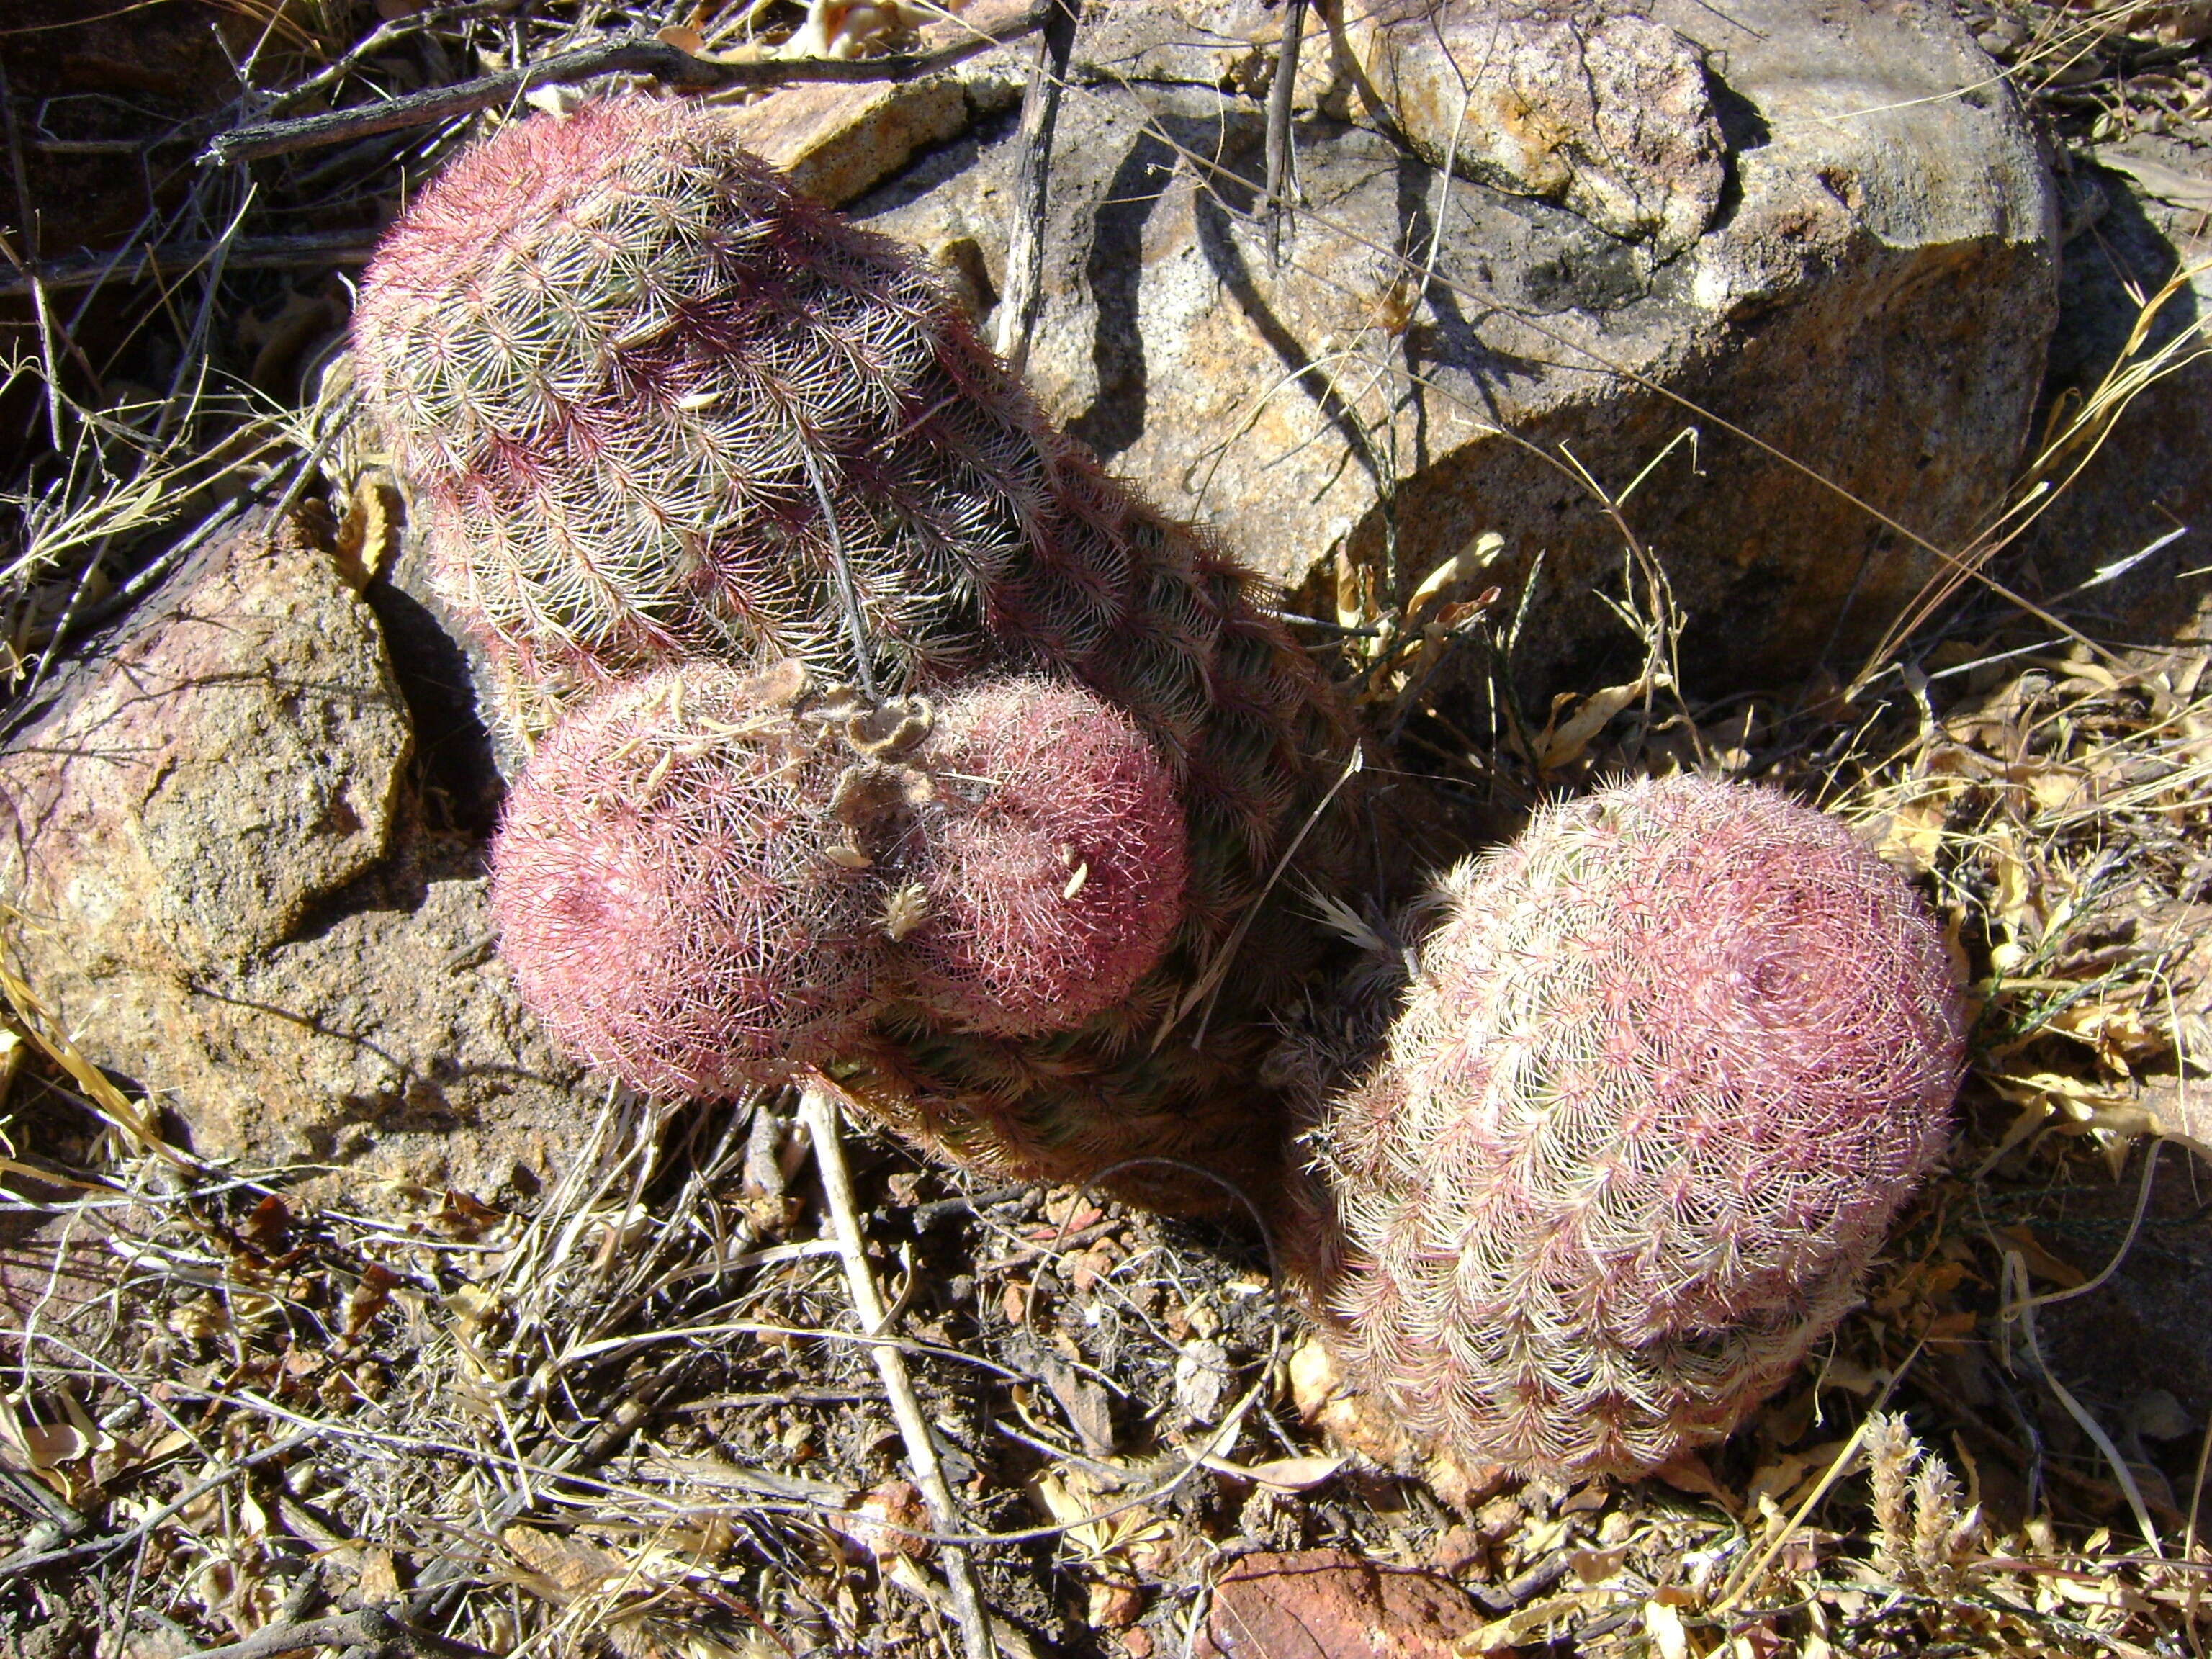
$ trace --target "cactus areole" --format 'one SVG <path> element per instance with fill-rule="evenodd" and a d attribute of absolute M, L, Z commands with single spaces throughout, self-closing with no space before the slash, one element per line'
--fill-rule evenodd
<path fill-rule="evenodd" d="M 1943 1149 L 1963 1046 L 1961 1006 L 1940 933 L 1910 888 L 1841 825 L 1770 790 L 1680 778 L 1618 787 L 1542 811 L 1517 842 L 1445 878 L 1386 1058 L 1313 1135 L 1336 1224 L 1324 1291 L 1328 1334 L 1352 1382 L 1460 1457 L 1559 1474 L 1635 1474 L 1729 1431 L 1848 1308 L 1894 1213 Z"/>

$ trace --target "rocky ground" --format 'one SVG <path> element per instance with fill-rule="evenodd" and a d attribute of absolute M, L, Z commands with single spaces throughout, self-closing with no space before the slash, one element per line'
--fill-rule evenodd
<path fill-rule="evenodd" d="M 1055 420 L 1263 569 L 1359 707 L 1377 767 L 1411 776 L 1479 844 L 1546 794 L 1619 772 L 1688 767 L 1780 781 L 1856 822 L 1936 903 L 1980 1008 L 1962 1139 L 1833 1342 L 1729 1445 L 1640 1484 L 1554 1489 L 1466 1471 L 1397 1470 L 1343 1411 L 1250 1226 L 1169 1221 L 1069 1191 L 979 1188 L 855 1130 L 860 1219 L 1008 1654 L 2172 1652 L 2201 1643 L 2199 1508 L 2212 1407 L 2212 1244 L 2197 1157 L 2212 1154 L 2212 700 L 2206 9 L 2187 4 L 1819 9 L 1787 0 L 1488 21 L 1480 52 L 1446 27 L 1382 49 L 1361 7 L 1307 42 L 1291 105 L 1303 204 L 1267 249 L 1263 115 L 1284 8 L 1128 0 L 1086 17 L 1066 76 L 1031 377 Z M 0 314 L 15 353 L 0 418 L 27 435 L 0 571 L 1 756 L 0 1193 L 0 1649 L 42 1656 L 391 1650 L 681 1655 L 956 1651 L 946 1575 L 867 1349 L 791 1101 L 711 1109 L 629 1098 L 556 1056 L 516 1002 L 485 921 L 481 862 L 503 761 L 340 368 L 349 280 L 396 202 L 471 130 L 468 117 L 207 167 L 197 152 L 248 119 L 368 105 L 641 27 L 714 53 L 799 26 L 798 7 L 462 4 L 98 10 L 31 0 L 0 44 L 16 191 Z M 1027 43 L 907 83 L 804 86 L 725 100 L 752 142 L 823 198 L 925 248 L 989 323 L 1005 271 Z M 1469 132 L 1446 58 L 1528 119 Z"/>

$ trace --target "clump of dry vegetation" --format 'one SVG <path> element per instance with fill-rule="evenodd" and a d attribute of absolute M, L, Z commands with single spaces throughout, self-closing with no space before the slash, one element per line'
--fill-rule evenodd
<path fill-rule="evenodd" d="M 2194 1159 L 2212 1133 L 2212 653 L 2099 638 L 2093 588 L 2026 610 L 1984 586 L 2013 532 L 2105 444 L 2131 395 L 2205 353 L 2203 330 L 2153 327 L 2166 295 L 2102 388 L 2062 413 L 2008 514 L 1857 678 L 1700 708 L 1680 700 L 1664 559 L 1628 536 L 1619 609 L 1648 647 L 1641 674 L 1529 716 L 1504 682 L 1517 594 L 1445 602 L 1448 574 L 1349 590 L 1335 641 L 1382 763 L 1437 775 L 1503 828 L 1542 795 L 1613 773 L 1692 769 L 1783 784 L 1856 823 L 1933 898 L 1978 1012 L 1960 1146 L 1899 1230 L 1859 1313 L 1728 1446 L 1641 1483 L 1462 1486 L 1463 1509 L 1329 1442 L 1311 1352 L 1254 1229 L 1164 1221 L 1083 1192 L 980 1185 L 877 1140 L 828 1134 L 830 1102 L 771 1094 L 710 1111 L 610 1093 L 589 1150 L 526 1207 L 459 1191 L 387 1188 L 337 1197 L 320 1170 L 225 1168 L 181 1152 L 145 1099 L 99 1067 L 99 1032 L 64 1030 L 0 957 L 0 1645 L 33 1655 L 580 1654 L 690 1659 L 830 1652 L 1203 1652 L 1236 1563 L 1275 1550 L 1322 1550 L 1452 1581 L 1473 1609 L 1456 1651 L 1693 1656 L 2199 1653 L 2212 1632 L 2203 1496 L 2212 1431 L 2116 1343 L 2115 1300 L 2131 1275 L 2206 1266 Z M 467 125 L 404 130 L 301 155 L 255 186 L 191 160 L 210 135 L 264 115 L 367 101 L 665 23 L 718 50 L 810 25 L 793 6 L 256 4 L 214 7 L 236 77 L 157 91 L 110 151 L 100 100 L 5 96 L 17 211 L 4 251 L 21 315 L 0 417 L 32 437 L 0 542 L 0 688 L 20 720 L 68 653 L 255 503 L 321 514 L 374 561 L 386 497 L 325 477 L 346 447 L 342 401 L 316 397 L 346 310 L 331 276 Z M 2015 75 L 2076 137 L 2203 119 L 2202 7 L 1999 5 Z M 44 167 L 149 166 L 148 213 L 106 267 L 46 257 L 22 228 L 57 222 L 30 195 L 25 150 Z M 1489 661 L 1489 702 L 1436 703 L 1438 659 L 1464 650 Z M 196 15 L 177 61 L 227 78 Z"/>

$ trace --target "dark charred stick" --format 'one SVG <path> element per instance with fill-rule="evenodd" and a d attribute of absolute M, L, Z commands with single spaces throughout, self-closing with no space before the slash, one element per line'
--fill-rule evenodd
<path fill-rule="evenodd" d="M 1017 167 L 1018 188 L 997 331 L 996 349 L 1015 375 L 1021 375 L 1041 307 L 1042 262 L 1052 147 L 1058 108 L 1078 22 L 1078 0 L 1050 0 L 1020 116 Z"/>
<path fill-rule="evenodd" d="M 458 1659 L 489 1659 L 488 1650 L 395 1620 L 380 1606 L 340 1616 L 266 1626 L 241 1642 L 196 1652 L 186 1659 L 274 1659 L 274 1656 L 320 1647 L 357 1646 L 456 1656 Z"/>
<path fill-rule="evenodd" d="M 1026 12 L 977 30 L 965 39 L 933 52 L 863 59 L 760 59 L 727 62 L 696 57 L 669 43 L 641 37 L 565 52 L 519 68 L 360 107 L 240 127 L 213 138 L 201 160 L 227 166 L 395 130 L 434 125 L 511 100 L 539 86 L 572 82 L 612 72 L 650 76 L 668 86 L 692 91 L 776 86 L 803 82 L 902 82 L 939 72 L 1044 26 L 1056 0 L 1048 0 Z"/>
<path fill-rule="evenodd" d="M 210 260 L 220 245 L 216 240 L 151 245 L 143 249 L 75 257 L 29 266 L 25 273 L 0 282 L 0 299 L 30 295 L 33 279 L 49 293 L 101 285 L 109 281 L 133 282 L 187 271 Z M 238 238 L 229 241 L 225 269 L 315 269 L 366 263 L 376 242 L 373 233 L 336 232 L 264 238 Z"/>
<path fill-rule="evenodd" d="M 1281 234 L 1297 193 L 1291 120 L 1298 61 L 1309 0 L 1288 0 L 1267 112 L 1266 148 L 1266 247 L 1271 268 L 1279 269 L 1281 262 Z"/>

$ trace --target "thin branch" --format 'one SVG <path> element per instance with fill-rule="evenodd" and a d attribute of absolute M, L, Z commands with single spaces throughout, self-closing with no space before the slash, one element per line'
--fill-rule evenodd
<path fill-rule="evenodd" d="M 1017 194 L 997 330 L 996 349 L 1015 375 L 1023 374 L 1040 307 L 1051 156 L 1058 110 L 1077 26 L 1079 8 L 1073 0 L 1050 0 L 1024 101 L 1019 126 L 1017 166 Z"/>
<path fill-rule="evenodd" d="M 888 1320 L 867 1263 L 848 1170 L 842 1152 L 836 1102 L 826 1080 L 810 1079 L 800 1092 L 800 1117 L 807 1126 L 852 1299 L 865 1334 L 871 1338 L 882 1335 Z M 890 1342 L 876 1342 L 871 1349 L 914 1472 L 939 1532 L 957 1533 L 959 1518 L 900 1349 Z M 949 1589 L 966 1659 L 994 1659 L 995 1645 L 969 1559 L 963 1550 L 946 1545 L 943 1549 Z"/>
<path fill-rule="evenodd" d="M 106 281 L 137 282 L 149 277 L 185 274 L 210 260 L 219 246 L 214 240 L 203 240 L 149 246 L 142 249 L 74 257 L 27 265 L 18 276 L 0 282 L 0 299 L 31 295 L 34 283 L 51 292 L 100 286 Z M 227 269 L 321 269 L 366 263 L 376 245 L 374 234 L 348 231 L 232 240 L 226 258 Z"/>
<path fill-rule="evenodd" d="M 854 60 L 767 58 L 731 61 L 696 57 L 667 42 L 638 37 L 564 52 L 518 68 L 359 107 L 244 126 L 213 138 L 201 161 L 227 166 L 396 130 L 435 125 L 510 101 L 540 86 L 569 83 L 613 72 L 648 76 L 672 88 L 690 91 L 774 87 L 800 82 L 907 82 L 941 71 L 1042 27 L 1056 0 L 1045 3 L 933 52 Z"/>
<path fill-rule="evenodd" d="M 1281 232 L 1289 220 L 1293 202 L 1298 195 L 1291 120 L 1299 56 L 1309 0 L 1288 0 L 1267 114 L 1266 153 L 1266 226 L 1267 252 L 1271 268 L 1281 268 Z"/>
<path fill-rule="evenodd" d="M 872 704 L 877 700 L 866 617 L 856 584 L 844 548 L 836 507 L 829 493 L 811 441 L 801 442 L 799 451 L 823 514 L 830 558 L 831 573 L 847 624 L 859 688 Z"/>
<path fill-rule="evenodd" d="M 191 1654 L 185 1659 L 273 1659 L 273 1656 L 326 1647 L 383 1649 L 397 1646 L 405 1650 L 463 1656 L 467 1659 L 489 1659 L 489 1650 L 471 1643 L 447 1637 L 396 1620 L 380 1605 L 341 1616 L 267 1626 L 240 1642 Z"/>

